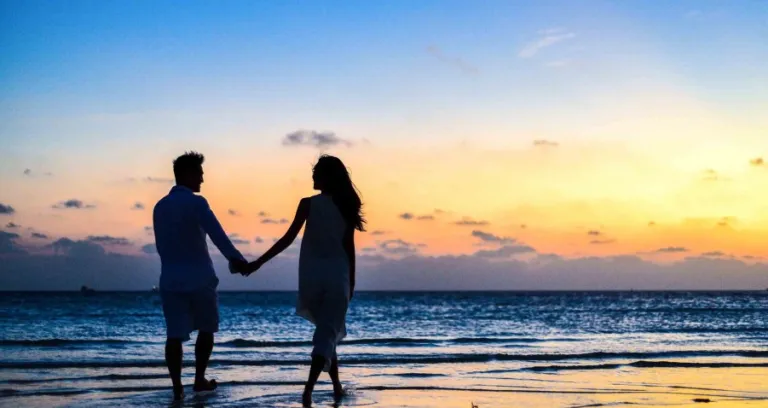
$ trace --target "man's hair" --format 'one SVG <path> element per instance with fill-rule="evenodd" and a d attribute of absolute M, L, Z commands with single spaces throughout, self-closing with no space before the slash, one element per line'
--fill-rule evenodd
<path fill-rule="evenodd" d="M 203 154 L 193 151 L 189 151 L 178 157 L 173 162 L 173 167 L 174 175 L 177 181 L 183 176 L 192 172 L 201 169 L 204 159 Z"/>

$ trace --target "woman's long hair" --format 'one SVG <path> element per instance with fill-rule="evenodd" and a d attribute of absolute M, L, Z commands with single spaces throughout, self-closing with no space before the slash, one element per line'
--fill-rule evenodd
<path fill-rule="evenodd" d="M 356 187 L 353 183 L 345 166 L 341 160 L 336 157 L 328 155 L 322 155 L 318 160 L 313 169 L 313 178 L 318 189 L 325 193 L 330 195 L 347 223 L 360 231 L 365 231 L 364 225 L 366 221 L 363 216 L 362 209 L 362 203 Z"/>

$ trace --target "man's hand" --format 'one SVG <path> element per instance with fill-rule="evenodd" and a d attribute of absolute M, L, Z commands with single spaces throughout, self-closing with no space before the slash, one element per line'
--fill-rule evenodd
<path fill-rule="evenodd" d="M 229 269 L 232 274 L 236 274 L 237 273 L 245 276 L 248 268 L 248 262 L 243 259 L 235 260 L 230 260 L 229 265 Z"/>

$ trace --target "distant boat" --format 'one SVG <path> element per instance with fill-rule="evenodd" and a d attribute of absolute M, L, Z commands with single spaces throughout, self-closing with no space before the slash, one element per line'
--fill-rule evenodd
<path fill-rule="evenodd" d="M 95 289 L 91 288 L 89 288 L 88 286 L 82 285 L 80 291 L 83 294 L 91 294 L 96 292 Z"/>

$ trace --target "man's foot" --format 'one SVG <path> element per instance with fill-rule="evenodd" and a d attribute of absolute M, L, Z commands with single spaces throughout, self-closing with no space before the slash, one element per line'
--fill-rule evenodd
<path fill-rule="evenodd" d="M 184 388 L 176 390 L 175 388 L 173 391 L 173 402 L 175 403 L 183 401 L 185 396 L 183 389 Z"/>
<path fill-rule="evenodd" d="M 205 379 L 200 382 L 196 381 L 194 385 L 193 389 L 195 393 L 206 393 L 214 391 L 217 387 L 217 384 L 215 380 L 205 380 Z"/>
<path fill-rule="evenodd" d="M 312 393 L 311 391 L 305 390 L 302 396 L 302 406 L 305 407 L 311 407 L 312 405 Z"/>

